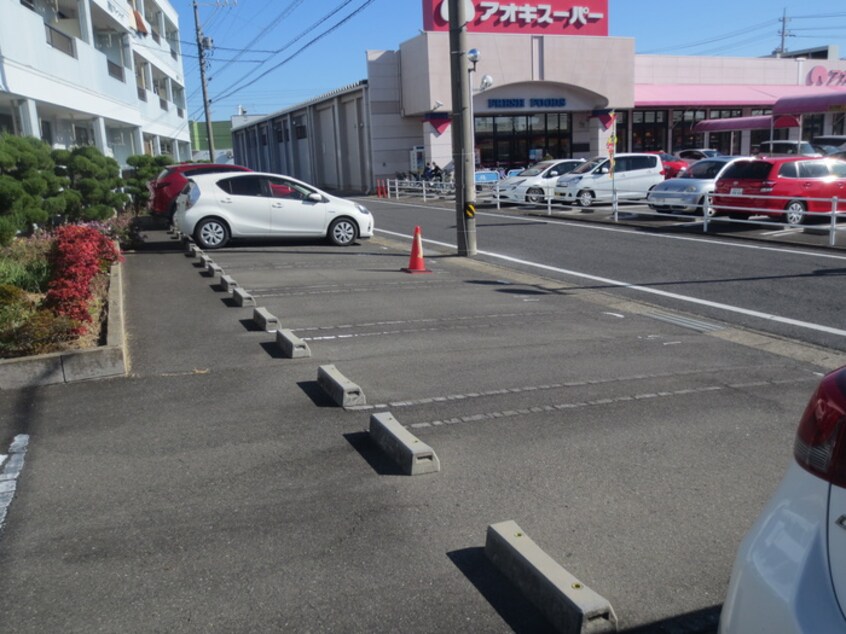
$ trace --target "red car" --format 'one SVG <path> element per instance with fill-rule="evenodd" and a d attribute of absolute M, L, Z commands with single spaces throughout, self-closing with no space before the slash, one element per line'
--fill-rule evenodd
<path fill-rule="evenodd" d="M 728 167 L 716 183 L 713 202 L 713 207 L 717 213 L 739 218 L 762 214 L 781 219 L 790 224 L 797 225 L 808 219 L 807 213 L 831 213 L 833 204 L 832 198 L 837 197 L 841 202 L 846 192 L 846 162 L 834 159 L 802 157 L 771 157 L 737 161 Z M 846 210 L 846 203 L 838 203 L 838 211 Z"/>
<path fill-rule="evenodd" d="M 681 159 L 668 153 L 659 151 L 651 151 L 644 153 L 658 155 L 662 163 L 665 175 L 665 179 L 673 178 L 679 175 L 688 168 L 689 164 L 688 162 Z"/>
<path fill-rule="evenodd" d="M 148 182 L 148 189 L 150 193 L 148 208 L 151 214 L 172 219 L 175 208 L 176 198 L 182 191 L 187 183 L 187 179 L 191 176 L 200 174 L 235 171 L 252 171 L 239 165 L 200 163 L 185 163 L 166 167 L 153 181 Z"/>

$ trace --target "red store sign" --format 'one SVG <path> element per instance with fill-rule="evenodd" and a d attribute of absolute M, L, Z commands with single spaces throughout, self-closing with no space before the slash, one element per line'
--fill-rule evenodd
<path fill-rule="evenodd" d="M 458 0 L 464 2 L 468 25 L 467 30 L 471 32 L 498 33 L 527 33 L 553 35 L 571 35 L 608 36 L 608 0 L 530 0 L 521 2 L 484 0 Z M 449 31 L 449 0 L 423 0 L 424 31 Z"/>

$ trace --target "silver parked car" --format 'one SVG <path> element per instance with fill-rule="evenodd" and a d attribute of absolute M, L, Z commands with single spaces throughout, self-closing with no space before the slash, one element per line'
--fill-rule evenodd
<path fill-rule="evenodd" d="M 709 194 L 713 193 L 716 181 L 729 165 L 740 158 L 729 156 L 716 156 L 711 158 L 706 158 L 693 163 L 681 176 L 663 181 L 654 187 L 647 196 L 647 202 L 650 208 L 660 212 L 679 212 L 687 214 L 698 215 L 703 214 L 703 208 L 708 216 L 713 216 L 714 212 L 709 202 Z"/>
<path fill-rule="evenodd" d="M 289 177 L 270 173 L 242 172 L 209 174 L 192 177 L 178 200 L 174 223 L 183 234 L 193 236 L 198 245 L 205 249 L 222 248 L 233 238 L 262 238 L 325 237 L 338 246 L 350 245 L 358 239 L 371 238 L 374 230 L 374 221 L 369 211 L 361 204 L 331 195 L 306 183 Z"/>

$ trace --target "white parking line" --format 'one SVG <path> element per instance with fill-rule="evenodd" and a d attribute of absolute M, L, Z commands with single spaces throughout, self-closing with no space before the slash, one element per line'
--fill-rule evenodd
<path fill-rule="evenodd" d="M 478 254 L 520 265 L 618 287 L 716 309 L 810 330 L 821 332 L 846 338 L 846 330 L 831 327 L 781 316 L 679 294 L 594 275 L 521 259 L 497 253 L 479 250 Z M 457 249 L 456 245 L 432 240 L 424 239 L 423 241 L 435 245 L 452 249 Z M 411 235 L 377 229 L 377 232 L 403 238 L 412 239 Z"/>

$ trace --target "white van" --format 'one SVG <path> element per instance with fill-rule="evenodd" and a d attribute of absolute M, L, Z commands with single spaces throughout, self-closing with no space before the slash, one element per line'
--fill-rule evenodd
<path fill-rule="evenodd" d="M 623 153 L 615 156 L 615 167 L 612 179 L 609 157 L 595 157 L 557 180 L 554 190 L 554 201 L 567 204 L 576 203 L 588 208 L 593 202 L 611 202 L 615 191 L 618 199 L 644 199 L 652 187 L 664 181 L 665 177 L 663 166 L 658 155 L 641 153 Z"/>

